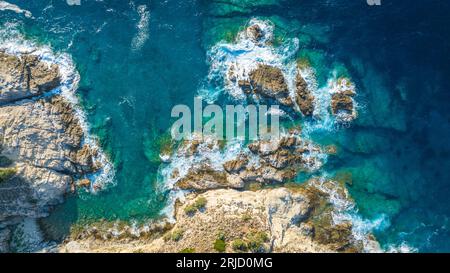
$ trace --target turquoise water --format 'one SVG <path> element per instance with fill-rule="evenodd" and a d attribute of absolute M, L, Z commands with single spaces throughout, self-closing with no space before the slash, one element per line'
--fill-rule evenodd
<path fill-rule="evenodd" d="M 370 7 L 363 1 L 281 1 L 282 7 L 263 6 L 246 9 L 226 10 L 207 1 L 81 1 L 81 6 L 68 6 L 65 1 L 10 1 L 32 12 L 34 19 L 10 12 L 0 12 L 0 23 L 15 21 L 26 36 L 72 56 L 81 77 L 78 93 L 88 117 L 92 133 L 100 138 L 101 144 L 115 166 L 116 176 L 110 188 L 96 195 L 83 193 L 68 196 L 66 202 L 55 209 L 48 222 L 58 227 L 58 233 L 65 233 L 72 223 L 85 219 L 134 220 L 154 219 L 165 205 L 166 194 L 157 190 L 158 142 L 170 126 L 170 110 L 176 104 L 192 104 L 194 95 L 203 84 L 209 68 L 207 54 L 211 46 L 222 38 L 226 39 L 253 16 L 272 20 L 277 25 L 276 36 L 285 39 L 296 37 L 300 39 L 301 45 L 298 57 L 307 56 L 316 69 L 320 82 L 324 83 L 331 69 L 350 75 L 357 85 L 358 93 L 357 100 L 361 107 L 358 119 L 350 127 L 328 133 L 318 132 L 312 138 L 323 144 L 337 144 L 340 152 L 338 156 L 329 160 L 323 171 L 344 176 L 363 217 L 371 220 L 384 219 L 374 233 L 386 249 L 404 244 L 423 252 L 450 252 L 449 218 L 450 214 L 449 156 L 450 116 L 448 112 L 450 59 L 450 36 L 447 29 L 450 6 L 442 1 L 382 1 L 381 7 Z M 277 1 L 252 1 L 260 3 Z"/>

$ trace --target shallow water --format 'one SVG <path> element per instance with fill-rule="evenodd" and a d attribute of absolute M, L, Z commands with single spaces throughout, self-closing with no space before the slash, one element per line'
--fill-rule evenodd
<path fill-rule="evenodd" d="M 324 86 L 332 71 L 350 75 L 355 82 L 358 92 L 359 118 L 348 128 L 312 133 L 313 139 L 324 144 L 337 144 L 340 152 L 338 157 L 329 159 L 323 171 L 330 175 L 340 174 L 346 181 L 363 218 L 374 221 L 383 219 L 375 229 L 375 234 L 385 247 L 406 245 L 424 252 L 450 251 L 450 233 L 449 228 L 450 204 L 447 197 L 450 193 L 449 157 L 450 115 L 447 110 L 449 101 L 450 37 L 448 29 L 450 5 L 444 1 L 382 1 L 381 7 L 370 7 L 363 1 L 284 1 L 281 8 L 258 8 L 239 16 L 222 16 L 220 20 L 210 17 L 213 7 L 202 1 L 82 1 L 82 6 L 69 6 L 63 1 L 10 1 L 33 14 L 33 19 L 13 12 L 0 11 L 0 23 L 16 21 L 20 30 L 29 38 L 71 55 L 81 76 L 78 93 L 93 133 L 100 138 L 102 146 L 115 166 L 116 176 L 110 188 L 95 195 L 85 193 L 69 196 L 63 205 L 58 206 L 46 222 L 51 227 L 53 238 L 66 234 L 71 224 L 82 220 L 117 219 L 129 221 L 156 218 L 164 207 L 167 195 L 157 190 L 158 152 L 156 142 L 170 126 L 170 109 L 178 103 L 192 105 L 194 96 L 205 83 L 209 68 L 207 56 L 212 41 L 217 42 L 221 25 L 232 31 L 239 28 L 252 17 L 258 16 L 286 26 L 274 34 L 286 38 L 298 38 L 300 42 L 299 56 L 308 56 L 317 71 L 319 85 Z"/>

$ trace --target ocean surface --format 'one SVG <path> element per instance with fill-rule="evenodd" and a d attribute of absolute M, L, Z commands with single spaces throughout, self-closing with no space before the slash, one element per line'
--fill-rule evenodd
<path fill-rule="evenodd" d="M 20 9 L 0 11 L 1 42 L 8 33 L 19 32 L 28 40 L 51 47 L 53 51 L 70 54 L 80 76 L 77 93 L 93 136 L 98 137 L 101 146 L 114 166 L 114 177 L 104 191 L 94 194 L 81 191 L 74 195 L 68 195 L 65 203 L 55 208 L 51 215 L 40 223 L 46 228 L 48 240 L 61 240 L 73 224 L 106 219 L 137 223 L 159 218 L 167 203 L 168 192 L 161 189 L 159 149 L 171 125 L 170 112 L 173 106 L 179 104 L 192 105 L 194 96 L 209 86 L 206 82 L 214 58 L 213 45 L 228 39 L 254 17 L 275 23 L 275 37 L 280 43 L 297 38 L 300 46 L 293 54 L 298 57 L 307 57 L 316 70 L 319 85 L 324 85 L 330 71 L 351 76 L 357 88 L 358 119 L 344 128 L 311 130 L 311 138 L 321 144 L 336 144 L 339 151 L 338 156 L 329 159 L 321 172 L 344 179 L 357 206 L 360 221 L 371 229 L 386 251 L 450 252 L 450 80 L 450 2 L 438 0 L 381 0 L 381 6 L 369 6 L 365 0 L 292 0 L 228 1 L 235 3 L 261 3 L 254 7 L 225 10 L 211 1 L 175 0 L 157 1 L 81 0 L 80 5 L 70 5 L 65 0 L 8 0 Z M 264 4 L 277 2 L 281 4 L 275 7 Z M 307 178 L 298 176 L 297 182 L 301 183 Z"/>

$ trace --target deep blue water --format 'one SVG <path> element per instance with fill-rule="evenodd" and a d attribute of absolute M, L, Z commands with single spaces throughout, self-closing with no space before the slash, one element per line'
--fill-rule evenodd
<path fill-rule="evenodd" d="M 450 116 L 448 109 L 450 98 L 450 41 L 449 24 L 450 4 L 446 1 L 432 1 L 382 0 L 382 6 L 368 6 L 365 1 L 292 0 L 283 2 L 280 8 L 256 8 L 247 14 L 232 14 L 218 18 L 224 20 L 239 18 L 244 21 L 256 16 L 273 16 L 300 27 L 287 27 L 285 35 L 290 36 L 306 33 L 313 38 L 304 48 L 318 52 L 317 62 L 324 66 L 333 66 L 333 62 L 343 63 L 357 85 L 358 93 L 357 101 L 364 107 L 353 125 L 330 136 L 316 135 L 316 141 L 337 144 L 342 150 L 337 158 L 330 160 L 324 168 L 331 173 L 351 173 L 352 180 L 349 188 L 363 216 L 373 220 L 385 214 L 384 224 L 374 232 L 384 247 L 405 243 L 423 252 L 450 252 L 450 203 L 447 198 L 450 194 Z M 71 54 L 81 75 L 79 94 L 94 134 L 99 136 L 116 169 L 115 186 L 97 195 L 69 196 L 67 202 L 56 209 L 50 221 L 64 229 L 77 220 L 88 218 L 99 219 L 143 219 L 156 217 L 164 205 L 165 196 L 155 192 L 156 171 L 160 163 L 152 161 L 152 142 L 170 126 L 170 110 L 174 104 L 192 104 L 192 99 L 208 72 L 206 55 L 212 28 L 218 19 L 211 20 L 211 7 L 207 1 L 81 1 L 81 6 L 69 6 L 63 1 L 11 1 L 15 4 L 32 12 L 35 18 L 30 20 L 11 12 L 0 12 L 0 23 L 15 20 L 21 23 L 19 27 L 28 37 L 50 45 L 56 50 Z M 141 17 L 137 11 L 140 5 L 145 5 L 149 13 L 148 36 L 139 48 L 133 47 L 133 40 L 139 33 L 137 26 Z"/>

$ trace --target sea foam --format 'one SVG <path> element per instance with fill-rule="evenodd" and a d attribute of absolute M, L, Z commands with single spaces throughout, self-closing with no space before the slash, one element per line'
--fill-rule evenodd
<path fill-rule="evenodd" d="M 132 40 L 131 47 L 133 51 L 137 51 L 141 49 L 148 39 L 149 37 L 149 27 L 150 13 L 146 5 L 139 5 L 136 9 L 137 12 L 139 16 L 139 21 L 137 25 L 136 24 L 137 33 L 133 38 Z"/>
<path fill-rule="evenodd" d="M 15 12 L 19 14 L 23 14 L 24 16 L 28 18 L 32 18 L 33 16 L 31 12 L 27 10 L 22 9 L 18 6 L 7 2 L 5 1 L 0 1 L 0 11 L 11 11 Z"/>
<path fill-rule="evenodd" d="M 236 41 L 232 43 L 224 42 L 220 42 L 208 51 L 208 58 L 210 65 L 210 70 L 207 79 L 208 85 L 203 88 L 199 91 L 200 95 L 209 103 L 214 103 L 222 93 L 226 93 L 232 98 L 241 102 L 246 102 L 246 96 L 241 88 L 238 84 L 239 80 L 248 80 L 250 72 L 256 68 L 259 64 L 271 65 L 280 69 L 290 86 L 293 86 L 295 79 L 286 67 L 285 63 L 291 60 L 299 48 L 299 40 L 295 38 L 289 39 L 281 46 L 277 48 L 271 46 L 269 42 L 272 41 L 274 25 L 269 21 L 264 21 L 256 19 L 252 19 L 247 25 L 257 25 L 261 30 L 263 36 L 260 41 L 255 41 L 250 38 L 246 31 L 241 31 L 237 36 Z M 231 77 L 229 70 L 234 71 Z M 236 80 L 230 78 L 235 76 Z"/>

